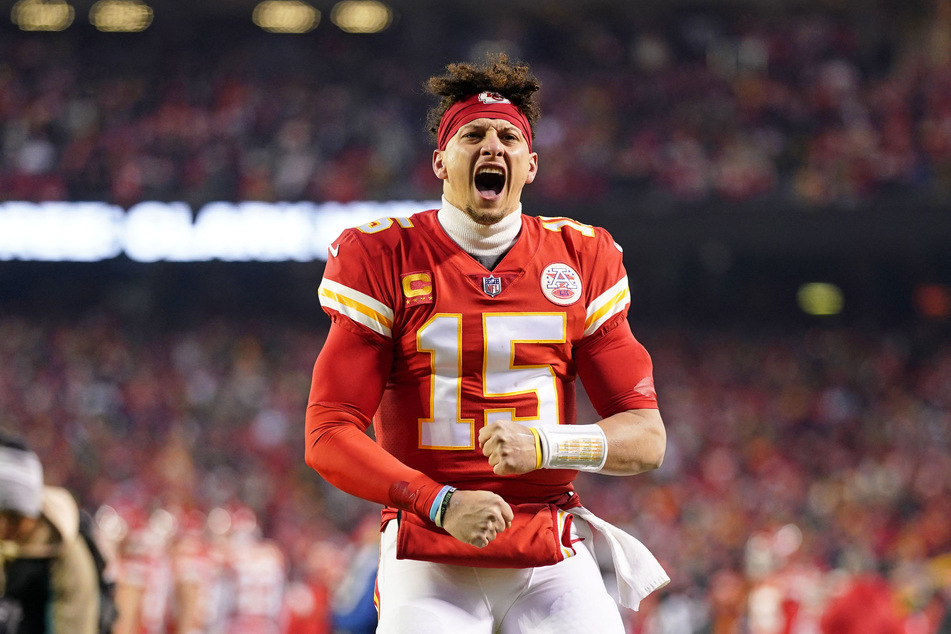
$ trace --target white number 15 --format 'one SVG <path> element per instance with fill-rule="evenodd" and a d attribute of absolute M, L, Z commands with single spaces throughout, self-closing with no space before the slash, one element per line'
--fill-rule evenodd
<path fill-rule="evenodd" d="M 484 410 L 485 424 L 500 419 L 514 421 L 530 426 L 543 422 L 559 422 L 559 403 L 555 371 L 550 364 L 515 365 L 516 346 L 535 344 L 563 343 L 566 338 L 566 319 L 564 313 L 496 313 L 483 315 L 482 393 L 485 398 L 503 398 L 533 393 L 537 400 L 537 415 L 517 417 L 514 407 L 488 408 Z M 417 350 L 431 356 L 430 418 L 419 420 L 420 447 L 432 449 L 472 449 L 475 445 L 475 419 L 462 417 L 462 316 L 458 314 L 436 314 L 417 332 Z"/>

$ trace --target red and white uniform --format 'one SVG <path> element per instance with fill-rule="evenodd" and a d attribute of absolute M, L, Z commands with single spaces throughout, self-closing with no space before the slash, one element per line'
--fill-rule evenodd
<path fill-rule="evenodd" d="M 503 418 L 528 426 L 576 423 L 574 379 L 580 378 L 594 407 L 603 418 L 630 409 L 657 408 L 650 357 L 632 335 L 626 319 L 630 296 L 620 248 L 606 231 L 565 218 L 522 217 L 520 236 L 502 260 L 490 271 L 459 247 L 440 226 L 435 209 L 404 218 L 387 218 L 345 231 L 333 244 L 319 292 L 321 305 L 334 323 L 314 371 L 307 421 L 307 459 L 326 479 L 346 492 L 387 505 L 383 520 L 394 517 L 398 507 L 426 518 L 441 485 L 496 492 L 510 503 L 567 501 L 577 471 L 544 469 L 516 476 L 497 477 L 478 445 L 478 432 L 484 425 Z M 425 561 L 418 570 L 401 569 L 390 576 L 396 593 L 399 575 L 430 575 Z M 377 441 L 388 453 L 372 451 L 364 434 L 372 419 Z M 590 561 L 587 565 L 592 578 L 599 578 L 596 562 Z M 381 597 L 386 577 L 380 572 Z M 420 579 L 414 586 L 432 585 Z"/>
<path fill-rule="evenodd" d="M 379 443 L 399 461 L 445 485 L 495 491 L 511 502 L 553 500 L 570 490 L 575 470 L 538 470 L 516 477 L 496 477 L 477 445 L 478 429 L 496 419 L 509 418 L 526 425 L 575 423 L 575 379 L 579 374 L 598 413 L 605 416 L 632 408 L 657 408 L 649 356 L 631 334 L 626 318 L 630 297 L 620 249 L 606 231 L 568 219 L 523 216 L 521 232 L 514 246 L 491 272 L 457 246 L 439 225 L 435 209 L 405 218 L 381 220 L 344 232 L 333 245 L 319 293 L 321 305 L 337 326 L 369 341 L 380 357 L 377 367 L 356 377 L 347 372 L 347 358 L 336 357 L 337 374 L 316 376 L 311 400 L 341 403 L 360 412 L 368 421 L 376 412 L 375 431 Z M 624 366 L 606 366 L 616 359 L 607 348 L 625 345 Z M 378 408 L 373 399 L 372 385 L 385 385 Z M 611 347 L 599 340 L 611 337 Z"/>

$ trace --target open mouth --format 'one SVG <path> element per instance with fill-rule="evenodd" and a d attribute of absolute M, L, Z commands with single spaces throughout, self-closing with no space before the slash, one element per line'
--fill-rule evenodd
<path fill-rule="evenodd" d="M 475 176 L 474 181 L 475 186 L 479 193 L 486 197 L 495 197 L 500 195 L 505 185 L 505 175 L 502 169 L 491 167 L 482 168 Z"/>

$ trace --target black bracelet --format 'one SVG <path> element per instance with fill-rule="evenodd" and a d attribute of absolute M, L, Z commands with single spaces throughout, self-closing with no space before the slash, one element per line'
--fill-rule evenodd
<path fill-rule="evenodd" d="M 438 527 L 442 527 L 444 515 L 448 507 L 453 494 L 456 489 L 451 486 L 443 498 L 436 516 L 435 522 Z"/>

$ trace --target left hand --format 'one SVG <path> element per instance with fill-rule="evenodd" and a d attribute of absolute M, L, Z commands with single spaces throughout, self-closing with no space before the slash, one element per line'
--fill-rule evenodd
<path fill-rule="evenodd" d="M 526 473 L 535 470 L 536 460 L 536 450 L 534 437 L 529 428 L 521 424 L 509 421 L 497 420 L 483 427 L 479 433 L 479 445 L 496 475 L 510 475 Z"/>
<path fill-rule="evenodd" d="M 510 527 L 514 517 L 512 509 L 507 502 L 497 494 L 487 491 L 478 491 L 456 490 L 451 497 L 449 505 L 445 512 L 442 527 L 452 536 L 465 543 L 482 548 L 495 539 L 499 533 Z"/>

